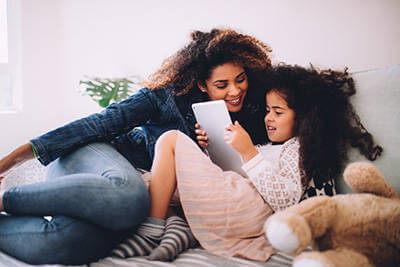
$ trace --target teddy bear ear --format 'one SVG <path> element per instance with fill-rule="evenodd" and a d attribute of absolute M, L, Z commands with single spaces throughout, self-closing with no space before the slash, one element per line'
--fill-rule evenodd
<path fill-rule="evenodd" d="M 379 196 L 390 198 L 400 198 L 400 197 L 396 192 L 386 181 L 384 177 L 374 165 L 370 163 L 366 162 L 355 162 L 348 165 L 343 173 L 344 179 L 349 186 L 352 190 L 358 193 L 372 193 Z"/>

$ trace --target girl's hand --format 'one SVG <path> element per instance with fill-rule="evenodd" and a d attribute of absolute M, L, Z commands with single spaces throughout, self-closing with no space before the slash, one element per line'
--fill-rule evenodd
<path fill-rule="evenodd" d="M 199 144 L 202 148 L 206 148 L 208 144 L 208 140 L 207 133 L 203 130 L 201 128 L 199 124 L 197 122 L 195 125 L 196 131 L 195 129 L 196 138 Z"/>
<path fill-rule="evenodd" d="M 245 162 L 249 161 L 251 159 L 258 154 L 258 152 L 253 144 L 249 135 L 245 130 L 239 123 L 237 120 L 235 123 L 229 125 L 226 129 L 224 136 L 224 141 L 228 144 L 233 148 L 241 155 Z"/>

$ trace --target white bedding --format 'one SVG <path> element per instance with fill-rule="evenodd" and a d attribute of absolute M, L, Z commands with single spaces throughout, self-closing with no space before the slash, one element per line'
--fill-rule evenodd
<path fill-rule="evenodd" d="M 179 255 L 179 256 L 174 262 L 149 261 L 142 257 L 138 257 L 123 259 L 111 258 L 111 257 L 103 259 L 97 262 L 91 263 L 87 265 L 78 265 L 78 267 L 108 267 L 112 266 L 119 267 L 139 267 L 143 266 L 166 267 L 190 267 L 194 266 L 199 267 L 207 267 L 211 266 L 226 267 L 238 267 L 242 266 L 257 267 L 274 267 L 291 266 L 292 258 L 284 254 L 279 253 L 273 256 L 266 262 L 256 262 L 238 258 L 230 258 L 213 255 L 200 248 L 191 249 Z M 42 267 L 66 267 L 67 265 L 52 264 L 48 265 L 30 265 L 17 260 L 5 254 L 0 252 L 0 267 L 31 267 L 35 266 Z"/>
<path fill-rule="evenodd" d="M 118 259 L 109 257 L 87 265 L 78 265 L 82 267 L 107 267 L 112 266 L 121 267 L 144 266 L 166 267 L 181 266 L 197 266 L 201 267 L 212 266 L 216 266 L 237 267 L 241 266 L 266 267 L 291 266 L 292 258 L 284 254 L 278 254 L 274 255 L 266 262 L 256 262 L 238 258 L 229 258 L 211 254 L 200 248 L 195 248 L 182 253 L 175 261 L 171 262 L 149 261 L 142 257 L 137 257 L 125 259 Z M 2 181 L 1 186 L 1 190 L 5 190 L 11 186 L 38 182 L 44 179 L 45 169 L 37 160 L 32 160 L 25 163 L 19 167 Z M 30 265 L 22 262 L 12 257 L 0 252 L 0 267 L 26 267 L 30 266 L 53 267 L 63 267 L 67 265 L 54 264 L 46 265 Z"/>

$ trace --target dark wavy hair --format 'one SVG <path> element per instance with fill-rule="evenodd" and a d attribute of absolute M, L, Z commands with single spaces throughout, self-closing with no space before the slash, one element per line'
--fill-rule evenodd
<path fill-rule="evenodd" d="M 355 148 L 369 160 L 374 161 L 383 151 L 382 147 L 375 143 L 372 136 L 362 124 L 350 100 L 351 96 L 355 95 L 356 91 L 353 79 L 346 69 L 342 71 L 326 70 L 318 70 L 312 66 L 305 68 L 295 65 L 286 65 L 282 63 L 274 67 L 272 74 L 268 72 L 267 92 L 272 90 L 277 92 L 286 100 L 288 107 L 294 110 L 295 114 L 294 135 L 298 137 L 300 142 L 300 166 L 308 178 L 313 178 L 317 184 L 338 177 L 347 159 L 348 150 L 350 146 Z"/>
<path fill-rule="evenodd" d="M 269 46 L 254 37 L 240 33 L 231 29 L 219 29 L 215 28 L 208 32 L 194 31 L 190 34 L 191 39 L 189 43 L 170 57 L 164 60 L 161 66 L 156 72 L 149 76 L 148 80 L 144 82 L 144 86 L 152 90 L 156 90 L 165 87 L 173 91 L 178 96 L 185 96 L 192 99 L 199 95 L 207 101 L 208 95 L 200 90 L 197 84 L 199 83 L 204 85 L 206 80 L 211 76 L 211 72 L 217 67 L 226 63 L 234 63 L 243 67 L 248 78 L 248 91 L 245 98 L 242 110 L 235 113 L 231 113 L 232 120 L 238 120 L 249 133 L 254 143 L 258 144 L 266 142 L 267 137 L 263 120 L 265 113 L 264 89 L 261 78 L 264 71 L 271 68 L 270 54 L 271 50 Z"/>
<path fill-rule="evenodd" d="M 171 86 L 176 94 L 185 94 L 194 89 L 198 91 L 197 82 L 204 83 L 210 76 L 213 69 L 223 64 L 230 62 L 236 63 L 243 67 L 250 81 L 253 73 L 257 73 L 271 66 L 269 55 L 271 51 L 270 47 L 253 37 L 248 35 L 242 34 L 230 29 L 213 29 L 209 32 L 193 31 L 190 36 L 192 40 L 184 47 L 171 56 L 164 60 L 161 66 L 156 72 L 149 76 L 148 80 L 143 83 L 148 89 L 157 89 L 166 86 Z"/>

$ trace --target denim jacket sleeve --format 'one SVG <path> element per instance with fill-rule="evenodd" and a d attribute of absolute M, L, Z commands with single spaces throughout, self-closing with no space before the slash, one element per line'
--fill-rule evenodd
<path fill-rule="evenodd" d="M 153 117 L 158 115 L 159 111 L 155 97 L 157 97 L 150 90 L 143 88 L 136 94 L 125 100 L 118 103 L 113 103 L 101 112 L 93 114 L 87 117 L 74 121 L 31 140 L 30 141 L 37 153 L 39 159 L 42 164 L 46 165 L 55 159 L 79 147 L 92 142 L 101 141 L 109 141 L 121 134 L 132 130 L 134 127 L 142 125 Z"/>

